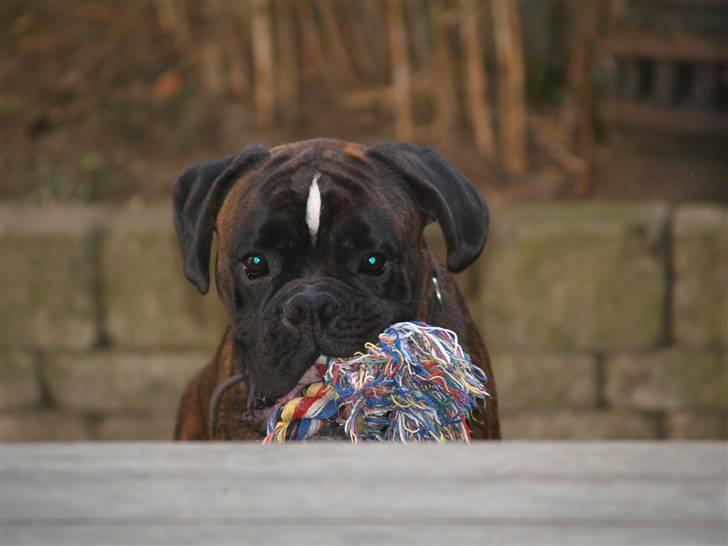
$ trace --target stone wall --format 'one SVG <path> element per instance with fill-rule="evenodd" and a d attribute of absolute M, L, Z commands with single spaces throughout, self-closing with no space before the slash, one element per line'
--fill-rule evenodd
<path fill-rule="evenodd" d="M 521 206 L 495 211 L 491 239 L 482 259 L 458 279 L 491 350 L 500 395 L 504 435 L 508 438 L 581 439 L 728 438 L 728 209 L 709 206 L 683 206 L 673 211 L 661 205 L 559 203 Z M 0 440 L 170 439 L 177 401 L 186 382 L 211 356 L 225 324 L 214 290 L 205 298 L 184 280 L 168 209 L 28 208 L 0 205 Z M 429 235 L 437 248 L 443 247 L 436 231 Z"/>

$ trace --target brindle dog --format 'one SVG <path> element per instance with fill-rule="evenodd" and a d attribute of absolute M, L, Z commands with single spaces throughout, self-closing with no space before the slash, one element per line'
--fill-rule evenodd
<path fill-rule="evenodd" d="M 340 141 L 319 139 L 279 146 L 270 150 L 260 145 L 248 145 L 237 155 L 193 165 L 174 183 L 174 220 L 183 255 L 185 276 L 204 294 L 209 290 L 213 232 L 217 237 L 216 285 L 230 322 L 213 361 L 195 376 L 181 399 L 175 437 L 184 440 L 224 440 L 261 439 L 266 417 L 275 400 L 290 391 L 319 355 L 351 356 L 388 326 L 399 321 L 421 320 L 456 331 L 465 350 L 487 375 L 490 398 L 470 419 L 473 438 L 500 439 L 495 384 L 486 348 L 450 273 L 464 270 L 481 254 L 488 233 L 488 209 L 478 192 L 464 176 L 433 150 L 402 143 L 382 142 L 370 147 Z M 440 223 L 447 246 L 446 264 L 439 263 L 423 240 L 423 228 L 434 219 Z"/>

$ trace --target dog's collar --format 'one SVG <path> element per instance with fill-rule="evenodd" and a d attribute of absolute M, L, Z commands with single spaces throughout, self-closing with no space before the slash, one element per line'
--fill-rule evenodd
<path fill-rule="evenodd" d="M 433 288 L 429 303 L 426 322 L 429 324 L 434 324 L 434 322 L 438 316 L 443 306 L 443 297 L 441 289 L 436 261 L 433 256 L 431 259 L 431 281 Z"/>
<path fill-rule="evenodd" d="M 210 399 L 208 411 L 208 434 L 211 439 L 215 439 L 217 432 L 217 415 L 218 407 L 223 396 L 228 389 L 243 382 L 246 378 L 245 374 L 238 373 L 228 378 L 217 385 Z"/>

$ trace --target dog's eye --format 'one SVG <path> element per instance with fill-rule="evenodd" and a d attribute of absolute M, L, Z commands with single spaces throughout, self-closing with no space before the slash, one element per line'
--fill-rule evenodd
<path fill-rule="evenodd" d="M 384 271 L 384 267 L 386 260 L 383 255 L 376 253 L 364 255 L 359 268 L 362 273 L 375 276 L 381 275 Z"/>
<path fill-rule="evenodd" d="M 269 270 L 267 261 L 264 256 L 257 254 L 249 254 L 243 260 L 243 264 L 247 277 L 252 280 L 268 274 Z"/>

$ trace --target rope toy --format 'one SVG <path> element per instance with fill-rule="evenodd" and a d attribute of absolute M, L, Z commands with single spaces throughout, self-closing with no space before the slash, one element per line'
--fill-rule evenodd
<path fill-rule="evenodd" d="M 336 430 L 354 443 L 365 440 L 392 442 L 470 440 L 470 430 L 466 421 L 479 400 L 489 396 L 485 388 L 486 377 L 459 345 L 457 335 L 452 331 L 418 322 L 401 322 L 391 326 L 381 333 L 377 344 L 367 343 L 365 352 L 348 359 L 330 357 L 318 360 L 307 374 L 312 371 L 317 380 L 304 387 L 289 400 L 276 406 L 269 421 L 265 444 L 311 439 L 324 431 Z"/>

